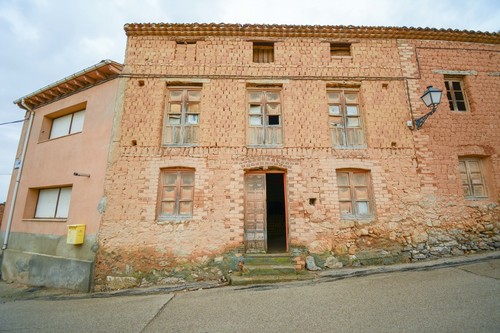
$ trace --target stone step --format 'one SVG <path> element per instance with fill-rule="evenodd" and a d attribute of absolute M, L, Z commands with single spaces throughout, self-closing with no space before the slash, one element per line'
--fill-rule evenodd
<path fill-rule="evenodd" d="M 285 253 L 286 254 L 248 254 L 244 255 L 241 259 L 243 260 L 244 265 L 289 265 L 289 264 L 293 266 L 293 256 Z"/>
<path fill-rule="evenodd" d="M 246 285 L 261 284 L 267 284 L 274 283 L 296 281 L 313 279 L 313 275 L 306 271 L 299 271 L 298 274 L 276 275 L 254 275 L 250 276 L 242 275 L 244 276 L 234 275 L 230 275 L 230 284 L 236 286 Z"/>
<path fill-rule="evenodd" d="M 293 264 L 285 265 L 256 265 L 252 264 L 244 266 L 243 276 L 252 275 L 279 275 L 296 274 L 296 270 Z"/>

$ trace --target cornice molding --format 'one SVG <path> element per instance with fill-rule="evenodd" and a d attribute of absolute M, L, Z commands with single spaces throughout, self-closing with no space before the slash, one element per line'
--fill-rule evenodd
<path fill-rule="evenodd" d="M 159 36 L 186 37 L 202 37 L 215 36 L 222 37 L 235 36 L 255 38 L 265 37 L 270 38 L 290 37 L 340 39 L 403 39 L 455 41 L 494 44 L 500 44 L 500 34 L 496 33 L 461 30 L 425 28 L 353 26 L 285 25 L 236 24 L 196 23 L 188 24 L 170 23 L 126 23 L 124 29 L 127 36 Z"/>

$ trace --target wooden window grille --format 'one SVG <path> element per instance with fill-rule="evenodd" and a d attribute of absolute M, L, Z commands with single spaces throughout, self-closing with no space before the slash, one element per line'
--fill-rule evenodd
<path fill-rule="evenodd" d="M 280 90 L 278 89 L 267 89 L 263 90 L 257 89 L 252 89 L 248 91 L 248 145 L 273 146 L 283 144 L 283 129 Z"/>
<path fill-rule="evenodd" d="M 253 62 L 256 63 L 270 63 L 274 62 L 274 43 L 272 42 L 254 42 L 253 45 Z"/>
<path fill-rule="evenodd" d="M 191 217 L 193 212 L 194 188 L 194 170 L 178 170 L 166 169 L 161 171 L 160 195 L 159 210 L 159 218 L 182 217 Z"/>
<path fill-rule="evenodd" d="M 482 170 L 483 170 L 482 160 L 478 158 L 459 158 L 459 169 L 461 177 L 462 185 L 464 192 L 465 198 L 484 198 L 488 196 L 486 183 L 484 175 Z"/>
<path fill-rule="evenodd" d="M 337 171 L 337 180 L 339 193 L 340 213 L 343 218 L 364 218 L 373 216 L 374 206 L 371 191 L 370 173 L 368 171 L 360 170 L 344 170 L 340 171 Z"/>
<path fill-rule="evenodd" d="M 167 96 L 167 100 L 164 119 L 163 144 L 168 145 L 192 145 L 198 143 L 200 110 L 201 88 L 193 87 L 187 88 L 172 88 L 168 90 Z"/>
<path fill-rule="evenodd" d="M 328 104 L 329 125 L 331 130 L 332 139 L 334 147 L 366 147 L 366 142 L 362 116 L 361 115 L 359 99 L 359 92 L 352 90 L 327 90 Z"/>
<path fill-rule="evenodd" d="M 335 56 L 351 56 L 351 44 L 349 43 L 330 43 L 330 54 L 332 57 Z"/>
<path fill-rule="evenodd" d="M 450 110 L 453 111 L 466 112 L 468 109 L 468 105 L 464 89 L 463 88 L 463 79 L 461 78 L 445 77 L 445 85 L 447 93 L 447 96 L 449 103 Z"/>

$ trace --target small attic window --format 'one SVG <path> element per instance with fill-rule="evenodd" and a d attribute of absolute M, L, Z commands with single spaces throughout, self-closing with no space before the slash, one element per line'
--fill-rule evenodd
<path fill-rule="evenodd" d="M 330 43 L 330 54 L 332 57 L 337 56 L 351 56 L 351 43 Z"/>
<path fill-rule="evenodd" d="M 192 45 L 197 43 L 197 41 L 195 40 L 176 40 L 176 44 L 179 45 Z"/>
<path fill-rule="evenodd" d="M 253 42 L 253 62 L 256 63 L 270 63 L 274 62 L 274 42 Z"/>

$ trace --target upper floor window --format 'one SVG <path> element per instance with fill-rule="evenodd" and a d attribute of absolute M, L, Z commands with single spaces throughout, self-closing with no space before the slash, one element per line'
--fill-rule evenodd
<path fill-rule="evenodd" d="M 274 43 L 272 42 L 253 42 L 253 62 L 256 63 L 270 63 L 274 62 Z"/>
<path fill-rule="evenodd" d="M 52 139 L 76 133 L 82 132 L 83 128 L 84 121 L 85 115 L 85 110 L 82 110 L 52 119 L 52 124 L 50 132 L 49 139 Z"/>
<path fill-rule="evenodd" d="M 364 218 L 373 216 L 374 205 L 371 193 L 371 184 L 369 171 L 361 170 L 342 170 L 337 172 L 337 180 L 339 192 L 340 213 L 343 218 Z"/>
<path fill-rule="evenodd" d="M 198 142 L 200 105 L 201 91 L 201 87 L 173 87 L 168 89 L 164 120 L 163 144 L 168 145 L 187 145 L 199 143 Z"/>
<path fill-rule="evenodd" d="M 280 92 L 280 88 L 269 88 L 267 89 L 249 89 L 248 94 L 248 145 L 254 145 L 273 146 L 283 144 L 283 135 L 282 116 Z"/>
<path fill-rule="evenodd" d="M 335 56 L 351 56 L 351 44 L 349 43 L 330 43 L 330 54 L 332 57 Z"/>
<path fill-rule="evenodd" d="M 186 217 L 192 216 L 194 195 L 194 170 L 180 169 L 181 170 L 169 169 L 165 169 L 161 171 L 161 177 L 159 201 L 159 218 Z"/>
<path fill-rule="evenodd" d="M 329 124 L 331 129 L 333 145 L 337 147 L 362 147 L 366 145 L 366 143 L 363 122 L 360 111 L 359 102 L 359 92 L 354 90 L 336 89 L 327 91 L 328 101 L 328 106 Z"/>
<path fill-rule="evenodd" d="M 483 171 L 483 160 L 479 158 L 467 157 L 460 157 L 459 160 L 459 169 L 461 177 L 462 182 L 462 186 L 464 190 L 465 197 L 473 199 L 476 198 L 485 198 L 488 196 L 486 183 Z"/>
<path fill-rule="evenodd" d="M 468 105 L 466 97 L 463 83 L 463 79 L 459 77 L 445 77 L 445 85 L 447 93 L 447 97 L 449 102 L 449 106 L 451 111 L 457 111 L 464 112 L 468 110 Z"/>
<path fill-rule="evenodd" d="M 35 211 L 34 217 L 41 219 L 63 219 L 68 217 L 71 193 L 72 187 L 60 187 L 58 188 L 52 188 L 40 189 L 38 192 L 38 198 Z"/>

